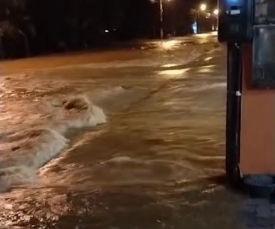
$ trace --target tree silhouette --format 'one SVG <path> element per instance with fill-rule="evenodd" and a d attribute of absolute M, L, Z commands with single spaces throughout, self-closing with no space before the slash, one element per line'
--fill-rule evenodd
<path fill-rule="evenodd" d="M 127 40 L 135 38 L 145 38 L 154 37 L 157 33 L 159 25 L 159 9 L 158 5 L 153 3 L 149 0 L 0 0 L 0 57 L 13 57 L 28 56 L 30 53 L 35 54 L 85 49 L 108 44 L 110 42 L 117 40 Z M 173 0 L 169 4 L 165 4 L 164 21 L 164 28 L 166 33 L 181 35 L 188 33 L 191 21 L 189 10 L 192 1 L 186 0 Z"/>
<path fill-rule="evenodd" d="M 26 0 L 1 0 L 0 5 L 2 9 L 0 12 L 0 53 L 4 56 L 3 38 L 8 41 L 11 41 L 15 43 L 23 39 L 24 56 L 28 56 L 30 52 L 29 48 L 29 44 L 28 37 L 25 32 L 24 29 L 28 28 L 32 31 L 33 35 L 35 31 L 30 21 L 30 18 L 26 14 L 25 10 L 26 10 Z"/>

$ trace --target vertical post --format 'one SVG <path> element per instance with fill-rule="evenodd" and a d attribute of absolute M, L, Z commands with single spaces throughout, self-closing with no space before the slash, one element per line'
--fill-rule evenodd
<path fill-rule="evenodd" d="M 160 39 L 163 39 L 164 35 L 163 28 L 163 0 L 159 0 L 160 8 Z"/>
<path fill-rule="evenodd" d="M 2 38 L 0 34 L 0 61 L 3 57 L 4 59 L 4 52 L 2 42 Z"/>
<path fill-rule="evenodd" d="M 197 28 L 197 32 L 199 35 L 200 31 L 200 19 L 199 21 L 200 17 L 200 11 L 198 10 L 196 10 L 196 16 Z"/>
<path fill-rule="evenodd" d="M 240 156 L 240 131 L 241 109 L 241 103 L 242 81 L 242 64 L 241 49 L 238 44 L 234 43 L 228 43 L 227 47 L 228 51 L 227 58 L 227 105 L 226 128 L 226 170 L 228 177 L 232 184 L 237 184 L 239 180 L 240 176 L 239 168 Z"/>

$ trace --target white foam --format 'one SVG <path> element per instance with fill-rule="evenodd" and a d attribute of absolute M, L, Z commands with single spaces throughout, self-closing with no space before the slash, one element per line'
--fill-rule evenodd
<path fill-rule="evenodd" d="M 92 68 L 90 69 L 99 68 L 103 68 L 101 69 L 110 68 L 117 68 L 138 67 L 160 67 L 166 64 L 167 64 L 167 59 L 169 59 L 169 64 L 172 65 L 183 65 L 191 62 L 201 56 L 201 52 L 194 51 L 189 53 L 185 56 L 181 55 L 182 56 L 169 56 L 171 57 L 165 56 L 157 57 L 145 59 L 138 59 L 126 61 L 116 61 L 105 63 L 92 63 L 88 64 L 80 65 L 77 67 L 86 68 Z M 69 66 L 65 67 L 68 68 Z"/>
<path fill-rule="evenodd" d="M 94 96 L 92 96 L 94 101 L 96 101 L 98 103 L 104 102 L 104 100 L 107 100 L 112 97 L 117 96 L 124 93 L 125 91 L 125 90 L 122 86 L 118 86 L 114 88 L 113 89 L 101 91 L 100 93 Z"/>
<path fill-rule="evenodd" d="M 185 47 L 177 52 L 174 51 L 173 55 L 168 54 L 163 56 L 163 48 L 159 50 L 162 53 L 159 55 L 158 51 L 151 53 L 154 55 L 152 56 L 149 55 L 144 58 L 128 60 L 116 61 L 102 62 L 83 64 L 79 64 L 67 65 L 54 68 L 51 68 L 51 70 L 56 69 L 65 69 L 78 68 L 99 69 L 120 68 L 143 67 L 159 67 L 167 65 L 168 61 L 170 66 L 184 65 L 196 60 L 203 54 L 208 50 L 205 46 L 201 47 L 195 46 L 183 46 Z M 163 47 L 163 43 L 159 43 L 160 47 Z M 211 49 L 212 45 L 211 44 L 208 48 Z M 48 70 L 47 68 L 42 70 Z"/>
<path fill-rule="evenodd" d="M 0 161 L 0 191 L 5 191 L 11 187 L 11 186 L 34 182 L 37 170 L 59 154 L 62 149 L 63 149 L 68 145 L 69 141 L 64 135 L 68 129 L 73 128 L 91 127 L 106 123 L 107 119 L 106 116 L 101 108 L 95 105 L 86 96 L 83 95 L 79 96 L 71 96 L 70 98 L 62 99 L 61 97 L 60 101 L 54 101 L 52 105 L 52 111 L 56 111 L 50 124 L 48 122 L 46 127 L 37 127 L 23 131 L 18 132 L 6 136 L 7 143 L 5 147 L 2 146 Z"/>
<path fill-rule="evenodd" d="M 209 90 L 214 89 L 224 88 L 226 87 L 226 83 L 215 83 L 211 84 L 206 84 L 202 86 L 195 87 L 190 89 L 190 91 L 197 92 Z"/>

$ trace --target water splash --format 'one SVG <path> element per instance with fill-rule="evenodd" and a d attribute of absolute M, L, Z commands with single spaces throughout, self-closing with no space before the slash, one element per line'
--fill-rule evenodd
<path fill-rule="evenodd" d="M 52 105 L 55 107 L 56 111 L 54 118 L 46 127 L 37 127 L 11 134 L 6 137 L 6 141 L 13 144 L 8 144 L 1 149 L 0 174 L 0 192 L 7 191 L 11 186 L 35 182 L 35 177 L 37 170 L 59 154 L 61 150 L 65 148 L 69 144 L 69 140 L 64 136 L 68 129 L 73 128 L 93 127 L 101 124 L 106 123 L 107 119 L 105 114 L 101 108 L 93 104 L 93 102 L 83 95 L 79 96 L 72 96 L 68 98 L 62 99 L 58 102 L 55 101 Z"/>

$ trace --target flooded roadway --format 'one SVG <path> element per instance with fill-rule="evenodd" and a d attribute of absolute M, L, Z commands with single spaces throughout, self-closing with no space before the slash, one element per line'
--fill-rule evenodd
<path fill-rule="evenodd" d="M 119 229 L 150 229 L 165 228 L 169 229 L 188 228 L 223 229 L 243 228 L 239 216 L 239 211 L 243 201 L 242 197 L 224 188 L 224 150 L 226 82 L 225 69 L 226 50 L 217 44 L 213 35 L 201 36 L 168 40 L 161 43 L 157 41 L 140 43 L 135 49 L 126 49 L 84 54 L 73 56 L 38 58 L 2 63 L 5 75 L 1 80 L 1 109 L 3 110 L 0 139 L 2 159 L 15 164 L 1 166 L 2 170 L 23 166 L 31 169 L 31 175 L 23 182 L 12 182 L 8 179 L 9 187 L 0 197 L 0 225 L 7 228 L 53 228 L 68 229 L 72 228 Z M 77 98 L 80 94 L 85 100 L 92 101 L 105 112 L 108 121 L 100 120 L 104 114 L 99 114 L 95 125 L 88 125 L 86 113 L 94 110 L 85 108 L 85 114 L 76 112 L 72 114 L 62 113 L 63 107 L 56 109 L 56 104 L 67 98 Z M 33 141 L 32 137 L 21 134 L 19 141 L 9 137 L 23 130 L 41 130 L 51 129 L 66 138 L 66 144 L 61 146 L 62 141 L 57 140 L 57 150 L 64 149 L 57 155 L 47 151 L 53 151 L 53 146 L 46 140 Z M 17 151 L 26 140 L 31 151 L 24 149 L 19 161 Z M 36 150 L 40 150 L 40 154 L 50 156 L 40 157 L 35 166 L 29 166 L 37 154 Z M 19 178 L 26 178 L 26 171 L 16 169 L 21 173 Z M 27 157 L 29 161 L 21 160 L 22 155 Z M 4 178 L 13 179 L 4 172 Z M 36 168 L 37 176 L 32 174 Z M 35 147 L 41 141 L 40 148 Z M 89 102 L 87 106 L 94 106 Z"/>

